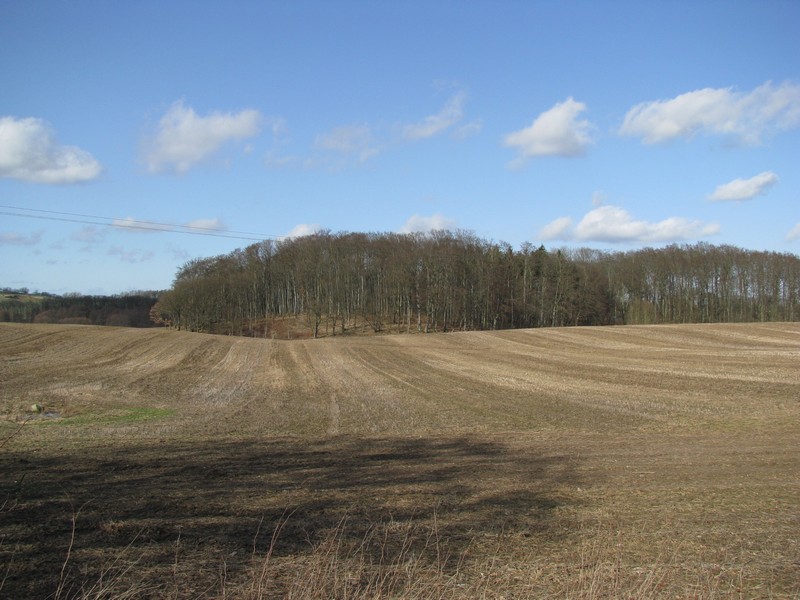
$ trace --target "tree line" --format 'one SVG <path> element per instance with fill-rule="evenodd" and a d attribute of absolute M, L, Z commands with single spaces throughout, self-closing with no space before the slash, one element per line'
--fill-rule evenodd
<path fill-rule="evenodd" d="M 266 240 L 221 256 L 191 260 L 178 270 L 172 288 L 161 295 L 151 314 L 155 322 L 187 330 L 238 335 L 275 336 L 281 319 L 301 319 L 310 336 L 336 335 L 363 328 L 380 331 L 415 332 L 622 324 L 774 321 L 795 321 L 800 315 L 800 257 L 789 253 L 759 252 L 702 243 L 615 253 L 582 248 L 551 250 L 525 243 L 517 251 L 508 244 L 483 240 L 468 232 L 439 231 L 425 234 L 361 233 L 321 233 L 282 241 Z"/>
<path fill-rule="evenodd" d="M 133 327 L 150 327 L 155 326 L 150 314 L 157 301 L 159 292 L 132 292 L 127 294 L 111 296 L 101 296 L 76 294 L 56 295 L 45 293 L 29 293 L 27 289 L 15 290 L 7 288 L 0 291 L 0 322 L 84 324 Z"/>

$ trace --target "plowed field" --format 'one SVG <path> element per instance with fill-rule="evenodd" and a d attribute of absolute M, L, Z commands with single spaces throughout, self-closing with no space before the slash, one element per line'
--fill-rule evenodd
<path fill-rule="evenodd" d="M 576 328 L 278 341 L 202 335 L 163 330 L 0 324 L 0 597 L 307 598 L 413 598 L 800 597 L 800 324 L 763 324 Z"/>

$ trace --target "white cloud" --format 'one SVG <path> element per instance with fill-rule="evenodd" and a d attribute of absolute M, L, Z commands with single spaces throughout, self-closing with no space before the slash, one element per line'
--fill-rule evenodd
<path fill-rule="evenodd" d="M 466 93 L 462 91 L 452 96 L 438 113 L 426 117 L 418 123 L 407 125 L 403 129 L 403 138 L 411 140 L 424 139 L 429 138 L 441 133 L 461 121 L 463 117 L 463 105 L 466 99 Z"/>
<path fill-rule="evenodd" d="M 586 110 L 586 105 L 571 98 L 540 114 L 529 127 L 507 134 L 504 139 L 504 146 L 518 148 L 520 156 L 514 164 L 519 165 L 524 159 L 532 157 L 551 156 L 573 157 L 585 154 L 586 148 L 592 141 L 590 135 L 591 125 L 588 120 L 579 120 L 578 116 Z"/>
<path fill-rule="evenodd" d="M 573 222 L 572 218 L 568 217 L 562 217 L 556 219 L 545 226 L 539 231 L 539 238 L 546 240 L 564 240 L 572 238 L 571 230 Z"/>
<path fill-rule="evenodd" d="M 367 125 L 354 125 L 334 128 L 331 132 L 317 136 L 314 145 L 316 149 L 338 152 L 356 157 L 359 162 L 364 162 L 379 153 L 379 148 L 374 145 L 371 130 Z"/>
<path fill-rule="evenodd" d="M 413 215 L 408 219 L 400 230 L 400 233 L 409 233 L 426 232 L 440 230 L 446 230 L 455 228 L 456 224 L 455 220 L 448 218 L 441 214 L 437 213 L 430 216 Z"/>
<path fill-rule="evenodd" d="M 313 235 L 317 232 L 323 228 L 318 224 L 298 224 L 284 237 L 291 238 L 295 238 Z"/>
<path fill-rule="evenodd" d="M 759 174 L 749 179 L 744 179 L 738 178 L 730 182 L 718 186 L 715 190 L 708 198 L 713 201 L 738 201 L 749 200 L 759 195 L 765 194 L 778 180 L 777 175 L 773 172 L 767 171 Z"/>
<path fill-rule="evenodd" d="M 690 138 L 700 133 L 730 136 L 747 144 L 758 144 L 765 132 L 794 128 L 800 125 L 800 86 L 789 82 L 776 86 L 768 82 L 747 93 L 736 92 L 729 88 L 707 88 L 686 93 L 671 99 L 640 103 L 629 110 L 619 130 L 620 135 L 640 137 L 647 144 L 662 143 L 679 137 Z"/>
<path fill-rule="evenodd" d="M 800 222 L 799 222 L 787 233 L 786 238 L 787 241 L 794 241 L 800 239 Z"/>
<path fill-rule="evenodd" d="M 150 233 L 154 232 L 169 231 L 173 229 L 173 226 L 166 224 L 154 223 L 146 221 L 137 220 L 129 216 L 121 219 L 114 219 L 111 224 L 116 227 L 136 232 Z"/>
<path fill-rule="evenodd" d="M 220 218 L 211 218 L 209 219 L 197 219 L 189 222 L 185 225 L 181 227 L 192 229 L 197 229 L 215 231 L 223 231 L 228 228 Z"/>
<path fill-rule="evenodd" d="M 89 153 L 75 146 L 64 146 L 59 144 L 51 127 L 39 118 L 28 118 L 18 119 L 8 116 L 0 118 L 0 177 L 16 179 L 35 183 L 56 184 L 69 184 L 83 182 L 97 178 L 102 170 L 100 163 Z"/>
<path fill-rule="evenodd" d="M 719 224 L 709 223 L 677 217 L 673 217 L 657 222 L 650 222 L 634 219 L 630 213 L 621 207 L 606 205 L 590 210 L 573 229 L 571 219 L 564 217 L 557 219 L 544 227 L 540 232 L 540 236 L 544 239 L 577 240 L 615 243 L 636 242 L 650 243 L 680 241 L 694 239 L 719 233 Z"/>
<path fill-rule="evenodd" d="M 160 120 L 155 136 L 148 141 L 145 158 L 148 168 L 152 172 L 173 171 L 179 173 L 185 173 L 196 164 L 210 157 L 226 142 L 253 137 L 259 133 L 263 118 L 257 110 L 251 109 L 243 110 L 235 114 L 214 112 L 204 117 L 198 116 L 191 107 L 185 107 L 182 101 L 176 101 Z M 275 124 L 273 124 L 273 134 L 275 134 Z"/>
<path fill-rule="evenodd" d="M 44 232 L 42 229 L 27 236 L 16 233 L 0 233 L 0 245 L 9 245 L 30 246 L 37 245 L 42 239 Z"/>

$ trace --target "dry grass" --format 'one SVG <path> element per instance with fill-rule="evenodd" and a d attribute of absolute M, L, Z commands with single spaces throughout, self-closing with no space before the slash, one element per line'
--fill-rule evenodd
<path fill-rule="evenodd" d="M 776 324 L 588 328 L 282 341 L 218 337 L 170 331 L 0 324 L 0 597 L 130 598 L 799 598 L 800 587 L 800 324 Z M 44 406 L 44 414 L 27 413 L 34 402 Z"/>

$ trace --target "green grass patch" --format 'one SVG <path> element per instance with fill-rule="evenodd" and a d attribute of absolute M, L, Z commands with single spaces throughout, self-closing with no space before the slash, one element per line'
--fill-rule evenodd
<path fill-rule="evenodd" d="M 86 413 L 60 418 L 36 420 L 38 424 L 81 425 L 120 425 L 166 418 L 171 416 L 175 413 L 175 409 L 145 407 L 133 407 L 101 413 Z"/>
<path fill-rule="evenodd" d="M 2 292 L 0 295 L 0 304 L 7 302 L 26 302 L 30 303 L 41 302 L 47 297 L 42 295 L 25 294 L 9 292 Z"/>

